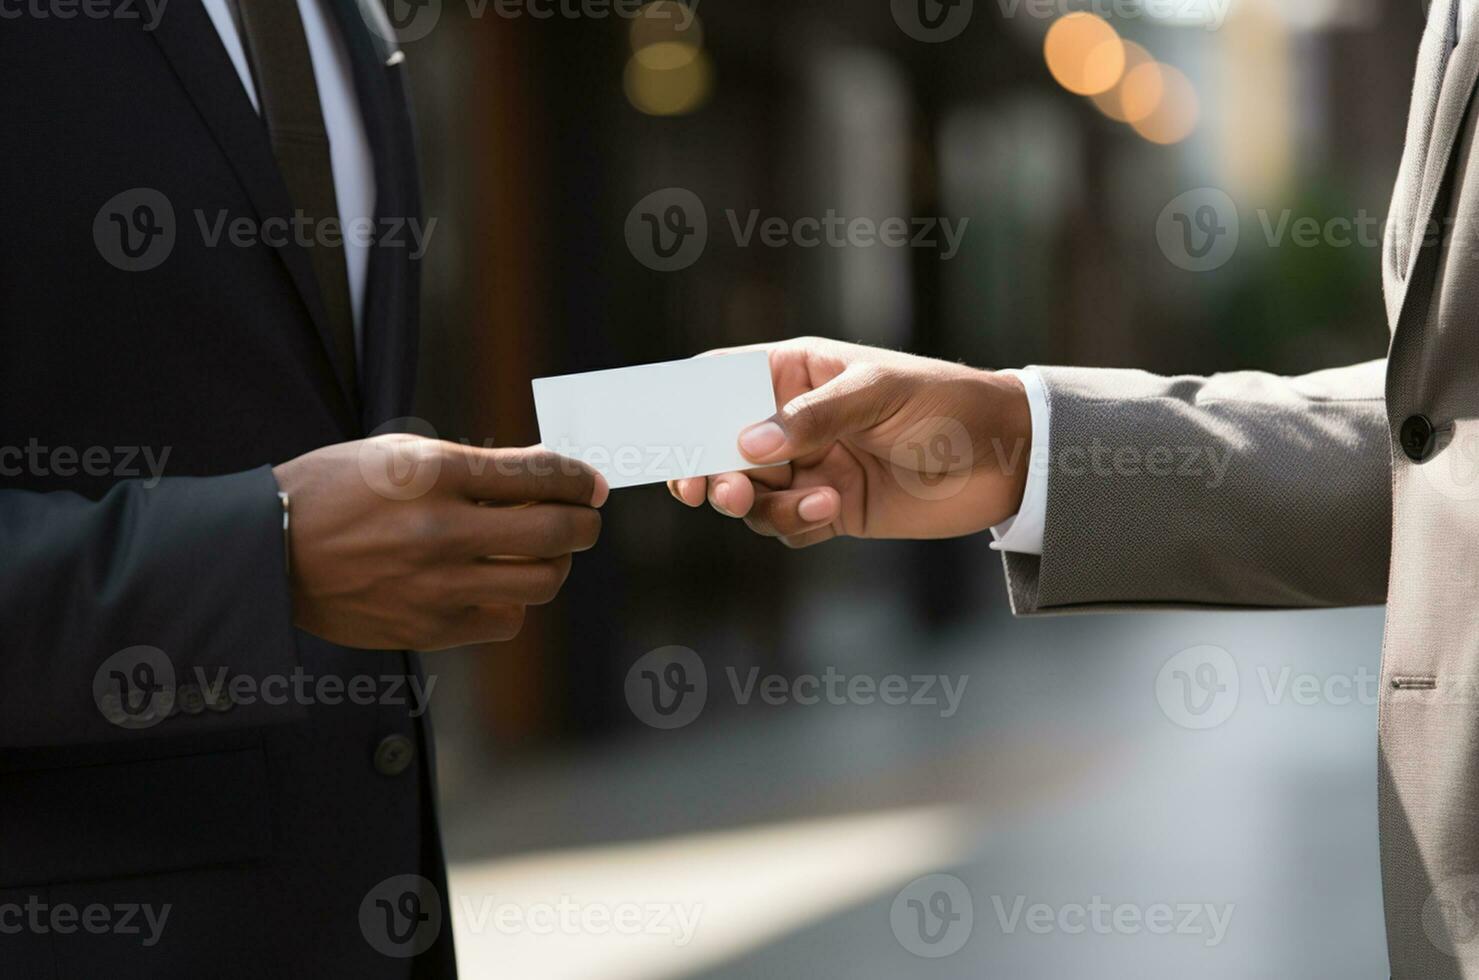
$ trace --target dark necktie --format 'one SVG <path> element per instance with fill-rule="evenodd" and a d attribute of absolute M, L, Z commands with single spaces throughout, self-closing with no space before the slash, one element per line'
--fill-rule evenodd
<path fill-rule="evenodd" d="M 344 363 L 354 368 L 356 346 L 343 236 L 334 183 L 329 145 L 309 49 L 296 0 L 234 0 L 237 18 L 253 70 L 260 105 L 276 160 L 293 204 L 308 222 L 311 263 L 334 338 Z M 317 231 L 329 220 L 335 234 L 325 236 Z M 324 237 L 334 244 L 323 244 Z"/>

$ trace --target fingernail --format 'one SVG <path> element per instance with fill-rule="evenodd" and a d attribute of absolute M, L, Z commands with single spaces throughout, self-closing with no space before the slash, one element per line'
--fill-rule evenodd
<path fill-rule="evenodd" d="M 729 513 L 727 506 L 727 502 L 730 494 L 730 487 L 727 483 L 721 482 L 715 485 L 713 492 L 713 497 L 715 505 L 727 514 Z"/>
<path fill-rule="evenodd" d="M 595 479 L 595 483 L 591 506 L 595 508 L 600 508 L 605 503 L 609 496 L 610 492 L 609 484 L 602 474 L 597 473 Z"/>
<path fill-rule="evenodd" d="M 832 501 L 830 495 L 820 492 L 809 495 L 802 499 L 798 506 L 798 514 L 805 522 L 814 523 L 829 520 L 832 516 Z"/>
<path fill-rule="evenodd" d="M 785 442 L 785 433 L 775 422 L 767 421 L 750 427 L 742 432 L 739 438 L 739 447 L 746 457 L 752 459 L 761 459 L 775 453 Z"/>

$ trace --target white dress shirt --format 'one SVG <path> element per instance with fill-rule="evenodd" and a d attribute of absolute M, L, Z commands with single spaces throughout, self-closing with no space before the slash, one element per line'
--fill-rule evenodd
<path fill-rule="evenodd" d="M 991 529 L 995 539 L 991 547 L 996 550 L 1041 555 L 1043 548 L 1047 489 L 1050 467 L 1050 418 L 1045 387 L 1039 371 L 1030 367 L 1026 369 L 1004 372 L 1016 376 L 1024 385 L 1029 405 L 1033 449 L 1027 461 L 1027 479 L 1019 513 Z"/>
<path fill-rule="evenodd" d="M 297 0 L 312 63 L 330 148 L 331 165 L 342 227 L 373 227 L 376 194 L 372 156 L 358 104 L 348 52 L 322 0 Z M 255 108 L 261 111 L 247 56 L 227 0 L 204 0 L 204 5 Z M 343 240 L 357 347 L 363 353 L 363 312 L 369 256 L 365 235 L 346 234 Z"/>

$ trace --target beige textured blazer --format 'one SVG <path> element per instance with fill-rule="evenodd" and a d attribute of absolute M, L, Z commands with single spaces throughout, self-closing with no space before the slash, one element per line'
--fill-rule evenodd
<path fill-rule="evenodd" d="M 1379 713 L 1379 806 L 1385 907 L 1392 975 L 1397 980 L 1479 979 L 1479 172 L 1471 98 L 1479 71 L 1479 31 L 1466 31 L 1453 48 L 1454 0 L 1434 0 L 1421 46 L 1406 143 L 1383 248 L 1385 298 L 1392 337 L 1388 359 L 1289 379 L 1253 372 L 1169 379 L 1131 370 L 1043 369 L 1051 415 L 1050 471 L 1043 555 L 1005 555 L 1013 611 L 1026 614 L 1144 605 L 1292 607 L 1388 603 Z M 1192 446 L 1227 462 L 1223 479 L 1209 481 L 1207 467 L 1182 477 L 1183 466 L 1115 467 L 1112 452 L 1125 446 L 1125 460 L 1173 459 Z"/>

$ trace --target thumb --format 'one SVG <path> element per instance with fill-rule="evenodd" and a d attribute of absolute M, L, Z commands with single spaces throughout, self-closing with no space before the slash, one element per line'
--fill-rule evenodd
<path fill-rule="evenodd" d="M 791 400 L 769 419 L 751 426 L 739 434 L 739 447 L 743 455 L 753 463 L 764 464 L 794 459 L 826 448 L 845 436 L 871 427 L 879 421 L 884 395 L 875 378 L 854 368 L 849 368 L 828 382 Z"/>

